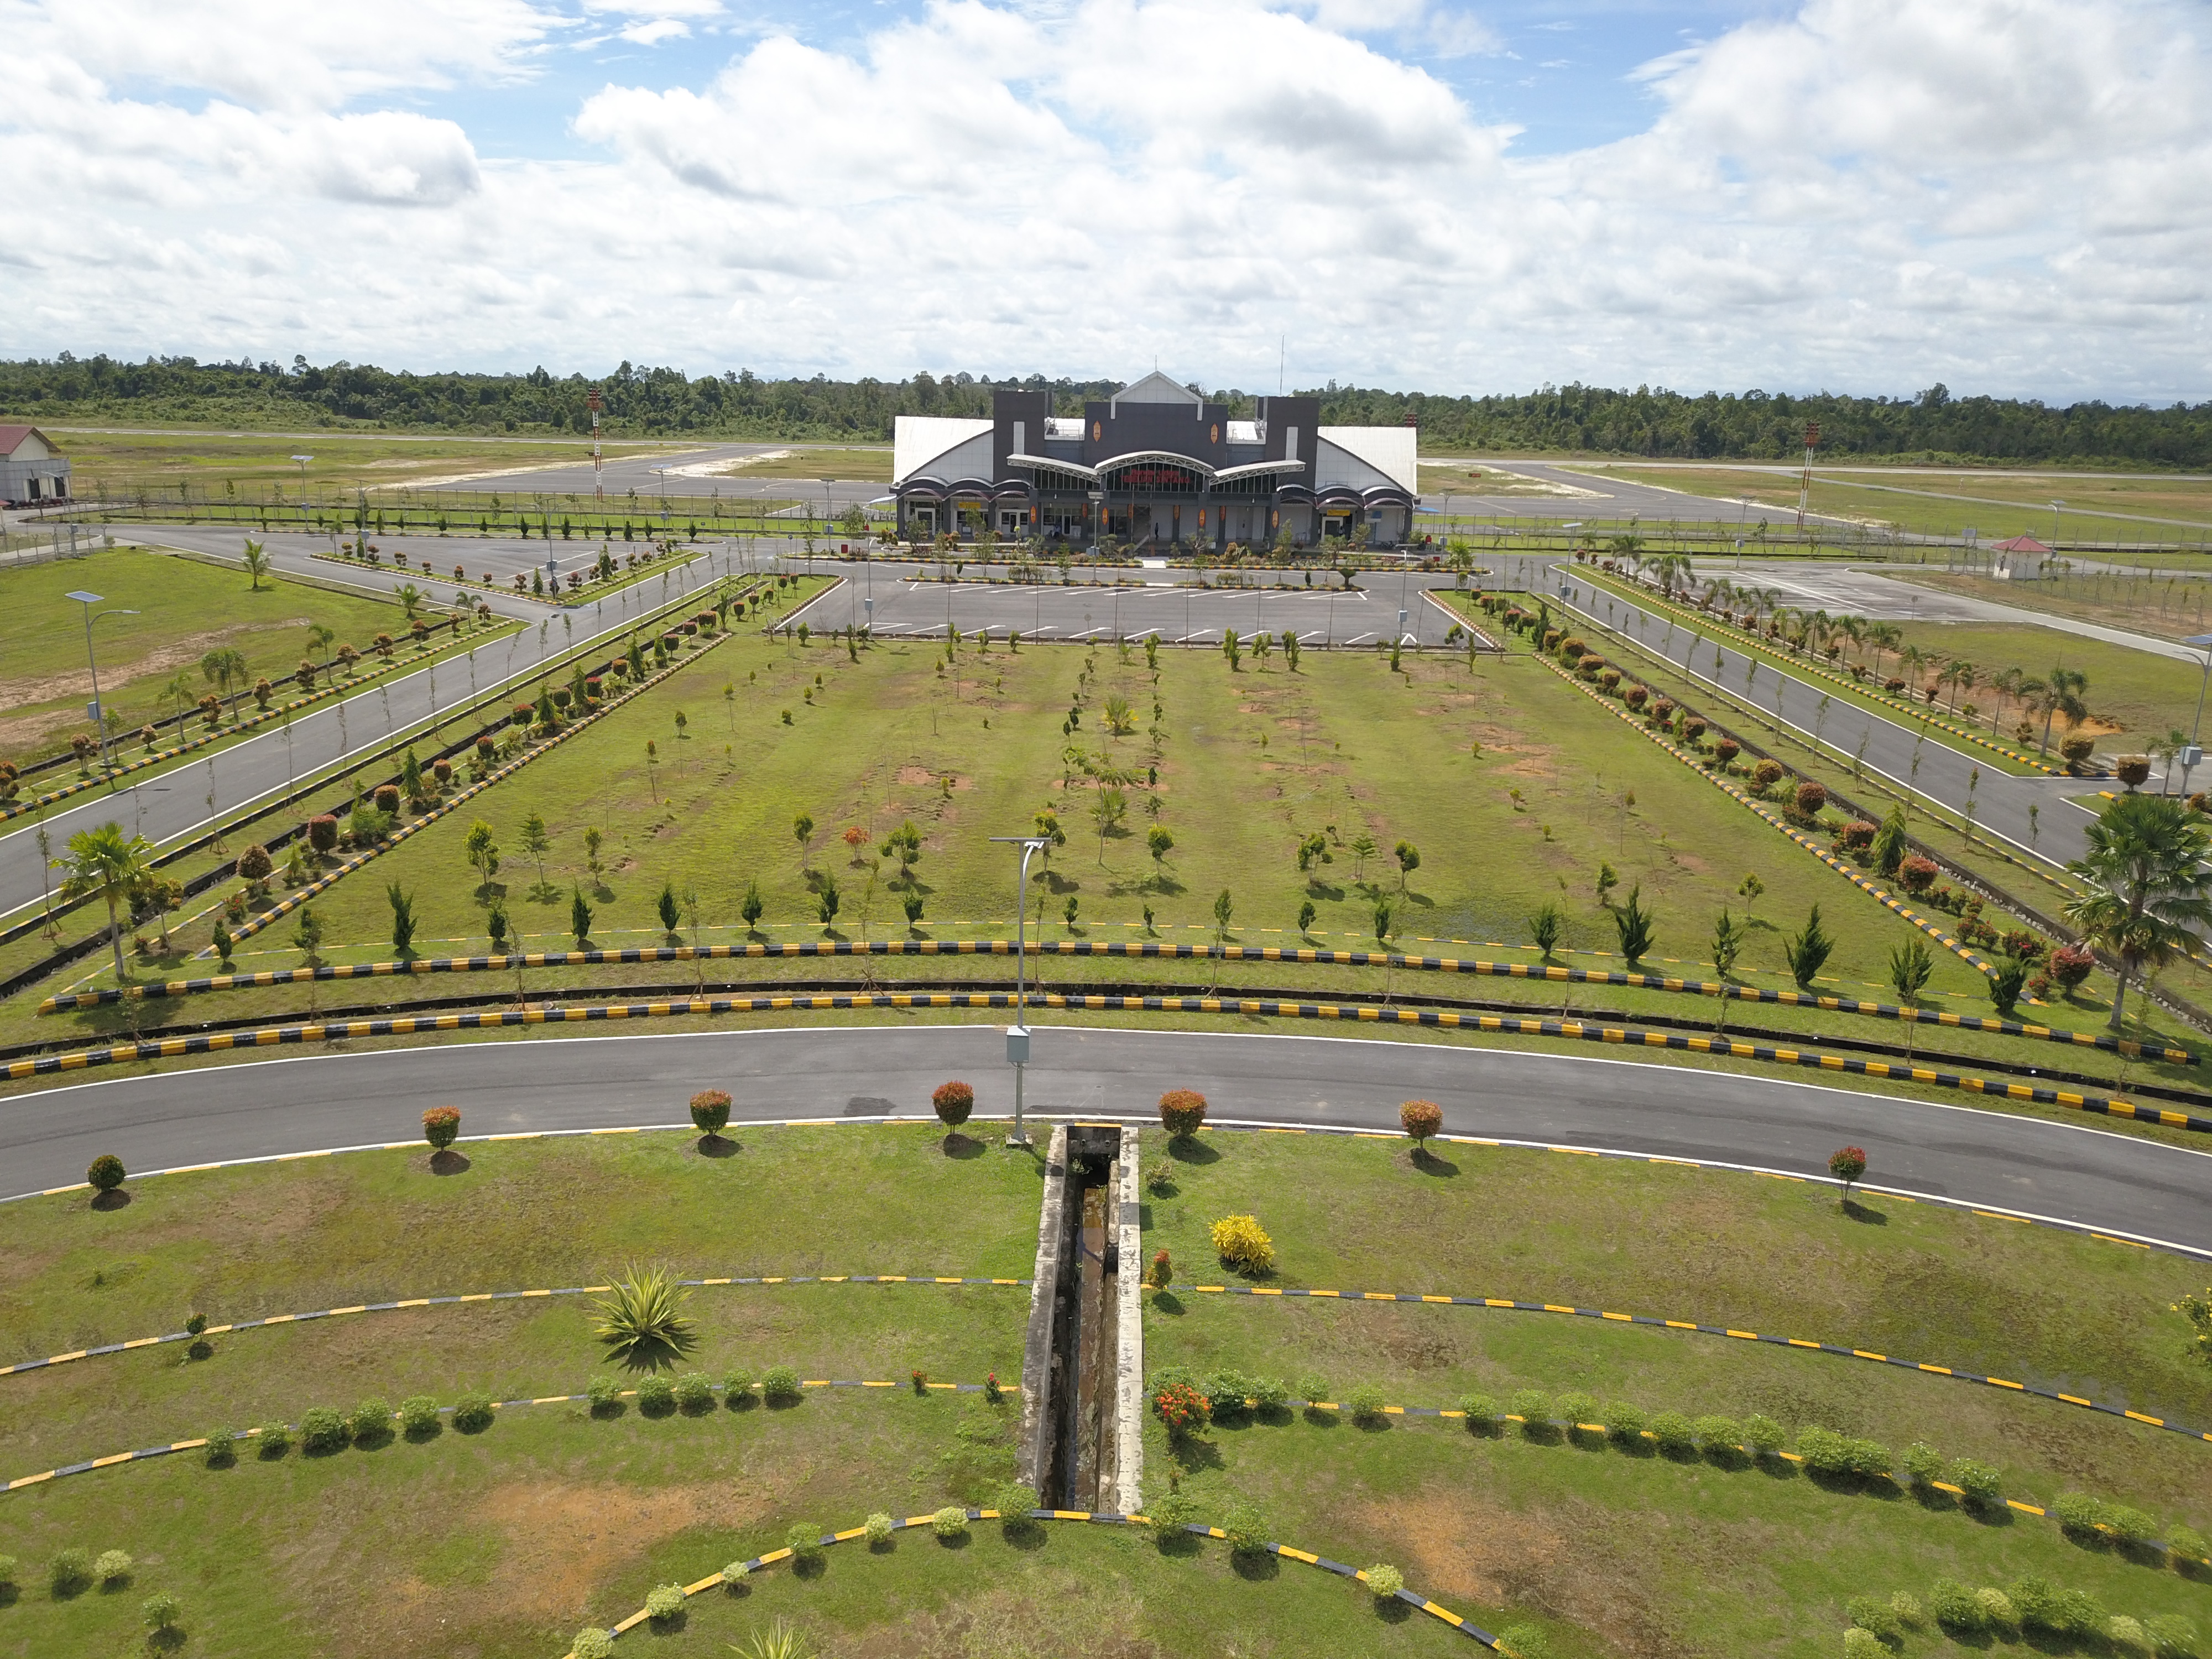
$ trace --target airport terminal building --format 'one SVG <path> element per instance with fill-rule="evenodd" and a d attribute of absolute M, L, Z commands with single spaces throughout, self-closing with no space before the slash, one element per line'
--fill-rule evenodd
<path fill-rule="evenodd" d="M 1331 536 L 1392 546 L 1409 538 L 1418 488 L 1415 427 L 1321 427 L 1316 398 L 1261 398 L 1255 419 L 1239 420 L 1157 371 L 1108 399 L 1086 403 L 1082 418 L 1053 416 L 1048 392 L 997 390 L 990 420 L 901 416 L 895 428 L 894 491 L 902 538 L 925 542 L 946 531 L 966 538 L 988 528 L 1001 536 L 1089 545 L 1110 534 L 1133 546 L 1221 548 L 1231 543 L 1267 544 L 1282 537 L 1305 546 Z"/>

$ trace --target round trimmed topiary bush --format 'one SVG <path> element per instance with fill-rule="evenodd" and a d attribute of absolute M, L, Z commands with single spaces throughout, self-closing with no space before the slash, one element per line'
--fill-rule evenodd
<path fill-rule="evenodd" d="M 932 1530 L 938 1538 L 949 1540 L 964 1535 L 969 1528 L 969 1517 L 964 1509 L 947 1505 L 934 1512 L 931 1522 Z"/>
<path fill-rule="evenodd" d="M 1377 1601 L 1387 1601 L 1396 1598 L 1406 1584 L 1402 1571 L 1394 1565 L 1378 1563 L 1365 1570 L 1364 1574 L 1368 1589 Z"/>
<path fill-rule="evenodd" d="M 1164 1092 L 1158 1102 L 1163 1126 L 1174 1139 L 1183 1139 L 1194 1134 L 1204 1125 L 1207 1103 L 1205 1097 L 1197 1091 L 1186 1089 L 1176 1089 Z"/>
<path fill-rule="evenodd" d="M 710 1089 L 696 1093 L 689 1102 L 690 1113 L 696 1127 L 705 1136 L 716 1137 L 727 1124 L 731 1116 L 732 1097 L 727 1092 L 718 1089 Z"/>
<path fill-rule="evenodd" d="M 686 1599 L 682 1585 L 671 1583 L 656 1586 L 648 1592 L 645 1603 L 645 1610 L 649 1620 L 656 1624 L 665 1623 L 684 1613 Z"/>
<path fill-rule="evenodd" d="M 578 1632 L 569 1646 L 573 1659 L 611 1659 L 615 1652 L 615 1639 L 611 1632 L 604 1628 L 586 1627 Z"/>
<path fill-rule="evenodd" d="M 98 1193 L 104 1195 L 119 1188 L 126 1179 L 126 1170 L 121 1160 L 113 1154 L 104 1153 L 95 1158 L 88 1168 L 86 1180 Z"/>
<path fill-rule="evenodd" d="M 932 1103 L 935 1113 L 949 1131 L 958 1127 L 969 1120 L 975 1104 L 975 1092 L 972 1086 L 964 1081 L 947 1080 L 933 1091 Z"/>
<path fill-rule="evenodd" d="M 461 1109 L 450 1105 L 442 1105 L 426 1109 L 422 1115 L 422 1123 L 425 1140 L 436 1152 L 442 1152 L 449 1148 L 457 1138 L 461 1121 Z"/>

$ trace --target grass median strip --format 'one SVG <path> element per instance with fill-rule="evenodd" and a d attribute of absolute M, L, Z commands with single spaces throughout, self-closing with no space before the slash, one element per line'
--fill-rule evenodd
<path fill-rule="evenodd" d="M 1628 726 L 1823 863 L 1984 975 L 1994 973 L 1994 965 L 1933 920 L 1917 912 L 1855 871 L 1808 836 L 1793 828 L 1782 817 L 1745 794 L 1729 781 L 1632 717 L 1595 689 L 1584 684 L 1546 656 L 1540 658 L 1543 665 Z"/>
<path fill-rule="evenodd" d="M 1552 1314 L 1676 1330 L 1848 1358 L 2033 1395 L 2168 1431 L 2211 1443 L 2212 1434 L 2163 1418 L 2013 1380 L 1928 1363 L 1903 1359 L 1860 1348 L 1646 1315 L 1631 1314 L 1565 1304 L 1454 1294 L 1304 1289 L 1213 1284 L 1170 1284 L 1166 1290 L 1193 1294 L 1481 1307 L 1505 1310 Z"/>
<path fill-rule="evenodd" d="M 1099 1525 L 1151 1527 L 1154 1522 L 1146 1515 L 1081 1510 L 1034 1509 L 1010 1516 L 994 1508 L 969 1508 L 963 1511 L 966 1522 L 1026 1519 L 1033 1522 L 1069 1522 Z M 1515 1650 L 1492 1633 L 1417 1591 L 1401 1587 L 1389 1597 L 1408 1605 L 1492 1650 L 1515 1659 Z M 727 1575 L 734 1570 L 741 1577 L 794 1559 L 796 1551 L 787 1547 L 758 1555 L 680 1588 L 686 1600 L 732 1582 Z M 1370 1582 L 1364 1571 L 1286 1545 L 1269 1540 L 1255 1546 L 1255 1553 L 1291 1559 L 1334 1575 L 1364 1583 Z M 816 1548 L 825 1548 L 871 1536 L 866 1525 L 825 1533 L 817 1540 Z M 1188 1535 L 1228 1541 L 1231 1534 L 1220 1526 L 1197 1521 L 1182 1524 L 1179 1531 Z M 609 1633 L 617 1638 L 654 1620 L 652 1611 L 642 1607 L 612 1626 Z M 935 1527 L 939 1516 L 931 1514 L 890 1518 L 893 1531 Z"/>
<path fill-rule="evenodd" d="M 1764 639 L 1711 615 L 1669 602 L 1609 574 L 1583 569 L 1577 573 L 1599 588 L 1681 624 L 1713 629 L 1713 636 L 1696 635 L 1701 641 L 1721 643 L 1784 673 L 1826 681 L 1881 714 L 1897 715 L 1966 742 L 2037 773 L 2052 776 L 2068 775 L 2064 768 L 2014 749 L 1987 735 L 1917 708 L 1904 700 L 1802 659 L 1776 652 Z M 2109 776 L 2100 769 L 2072 775 Z"/>
<path fill-rule="evenodd" d="M 339 1308 L 278 1315 L 208 1326 L 200 1333 L 174 1332 L 98 1346 L 0 1367 L 0 1376 L 9 1376 L 131 1350 L 270 1327 L 353 1315 L 439 1306 L 605 1293 L 613 1287 L 602 1285 L 453 1294 L 390 1300 Z M 1024 1286 L 1031 1282 L 1025 1279 L 893 1274 L 815 1274 L 686 1279 L 675 1281 L 683 1288 L 821 1284 L 855 1284 Z"/>
<path fill-rule="evenodd" d="M 1161 941 L 1043 940 L 1026 946 L 1040 957 L 1207 960 L 1363 967 L 1653 990 L 1765 1005 L 1807 1007 L 1918 1024 L 2031 1038 L 2175 1064 L 2195 1065 L 2198 1057 L 2188 1049 L 2023 1022 L 1814 993 L 1621 970 L 1312 947 L 1188 945 Z M 444 957 L 222 975 L 58 994 L 44 1000 L 37 1012 L 42 1015 L 131 1000 L 177 998 L 224 990 L 392 976 L 514 971 L 518 969 L 850 956 L 889 957 L 1013 956 L 1017 942 L 1006 939 L 837 939 L 538 951 L 501 956 Z"/>
<path fill-rule="evenodd" d="M 0 1486 L 0 1493 L 41 1486 L 73 1475 L 210 1447 L 216 1437 L 204 1436 L 84 1460 L 9 1480 Z M 908 1389 L 967 1395 L 989 1394 L 995 1389 L 1018 1396 L 1019 1385 L 924 1381 L 919 1382 L 869 1379 L 799 1379 L 793 1385 L 800 1390 L 847 1389 L 884 1390 Z M 536 1406 L 597 1402 L 589 1392 L 481 1401 L 483 1410 L 493 1412 Z M 264 1433 L 262 1427 L 232 1431 L 233 1443 L 258 1442 Z M 453 1419 L 467 1410 L 465 1404 L 437 1407 L 440 1418 Z M 638 1399 L 641 1390 L 634 1388 L 615 1391 L 611 1399 Z M 727 1400 L 727 1388 L 721 1383 L 708 1384 L 708 1395 Z M 289 1433 L 298 1434 L 301 1425 L 287 1422 L 285 1427 Z M 388 1422 L 402 1422 L 404 1414 L 389 1413 Z M 357 1437 L 361 1431 L 356 1425 L 349 1432 Z"/>

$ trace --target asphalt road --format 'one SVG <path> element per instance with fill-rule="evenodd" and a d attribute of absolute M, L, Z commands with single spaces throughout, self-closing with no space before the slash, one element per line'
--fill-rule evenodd
<path fill-rule="evenodd" d="M 1415 1095 L 1441 1103 L 1447 1132 L 1733 1163 L 1819 1176 L 1838 1144 L 1867 1147 L 1876 1186 L 1995 1206 L 2212 1252 L 2212 1156 L 2090 1127 L 1765 1079 L 1601 1059 L 1352 1039 L 1036 1027 L 1025 1105 L 1039 1114 L 1154 1117 L 1154 1102 L 1170 1086 L 1199 1088 L 1216 1119 L 1396 1128 L 1399 1103 Z M 50 1089 L 0 1101 L 0 1163 L 9 1194 L 77 1181 L 94 1156 L 112 1151 L 136 1170 L 412 1139 L 428 1106 L 460 1103 L 467 1134 L 684 1122 L 684 1103 L 701 1087 L 728 1089 L 738 1121 L 892 1115 L 927 1119 L 929 1091 L 948 1075 L 976 1081 L 981 1114 L 1005 1116 L 1012 1104 L 1000 1027 L 826 1029 L 471 1042 L 228 1065 Z"/>
<path fill-rule="evenodd" d="M 1950 748 L 1914 729 L 1872 714 L 1827 685 L 1790 675 L 1727 644 L 1735 631 L 1715 623 L 1693 627 L 1589 584 L 1569 567 L 1553 565 L 1549 577 L 1530 574 L 1531 591 L 1547 598 L 1556 611 L 1568 610 L 1626 635 L 1653 654 L 1684 669 L 1707 687 L 1715 684 L 1808 736 L 1847 763 L 1855 757 L 1902 792 L 1909 788 L 1962 814 L 1971 797 L 1979 831 L 2063 862 L 2081 855 L 2090 815 L 2066 799 L 2096 787 L 2078 779 L 2013 776 L 1964 748 Z"/>
<path fill-rule="evenodd" d="M 597 635 L 623 636 L 641 615 L 662 603 L 660 581 L 637 584 L 591 607 L 556 613 L 542 605 L 493 598 L 495 608 L 526 615 L 537 624 L 520 633 L 307 713 L 205 757 L 129 781 L 113 790 L 91 790 L 51 811 L 41 822 L 57 851 L 78 830 L 116 820 L 158 846 L 191 832 L 210 817 L 289 787 L 291 780 L 331 765 L 513 676 L 529 677 L 541 663 Z M 0 836 L 0 917 L 41 902 L 46 884 L 33 823 Z M 279 570 L 309 568 L 319 577 L 340 567 L 307 562 L 299 545 L 313 538 L 271 538 L 271 553 Z M 188 530 L 163 538 L 179 545 L 201 544 L 235 557 L 236 532 Z M 672 598 L 707 573 L 688 569 L 667 583 Z"/>

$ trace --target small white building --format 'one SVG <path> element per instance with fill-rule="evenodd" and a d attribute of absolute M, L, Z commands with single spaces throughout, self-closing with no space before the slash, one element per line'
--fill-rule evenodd
<path fill-rule="evenodd" d="M 70 463 L 38 428 L 23 424 L 0 424 L 0 504 L 14 507 L 70 499 Z"/>

